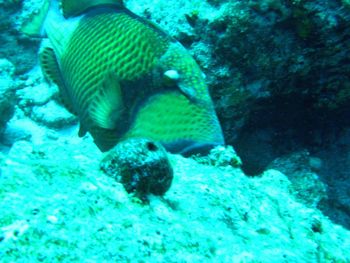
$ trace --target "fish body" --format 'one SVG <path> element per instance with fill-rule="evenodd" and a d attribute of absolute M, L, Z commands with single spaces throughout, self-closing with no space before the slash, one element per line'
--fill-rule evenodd
<path fill-rule="evenodd" d="M 80 121 L 80 137 L 90 131 L 97 146 L 103 151 L 108 150 L 121 140 L 138 137 L 151 139 L 160 142 L 171 152 L 187 154 L 198 152 L 214 145 L 224 144 L 221 128 L 202 72 L 197 64 L 184 47 L 155 25 L 148 21 L 137 16 L 124 7 L 122 1 L 114 0 L 84 0 L 80 2 L 66 0 L 61 2 L 62 16 L 58 11 L 57 2 L 46 3 L 42 12 L 42 26 L 34 26 L 37 32 L 40 27 L 41 34 L 46 34 L 51 44 L 43 48 L 39 55 L 44 75 L 58 85 L 63 103 L 70 111 L 78 116 Z"/>

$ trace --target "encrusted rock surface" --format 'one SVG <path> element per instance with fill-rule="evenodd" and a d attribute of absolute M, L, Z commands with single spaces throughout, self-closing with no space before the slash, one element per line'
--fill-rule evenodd
<path fill-rule="evenodd" d="M 105 156 L 101 163 L 101 168 L 110 176 L 123 184 L 127 192 L 131 193 L 133 192 L 141 198 L 147 198 L 147 194 L 162 195 L 170 188 L 173 178 L 173 168 L 168 158 L 168 154 L 161 144 L 145 139 L 130 139 L 119 143 L 111 150 Z"/>
<path fill-rule="evenodd" d="M 305 151 L 297 152 L 290 155 L 281 157 L 275 160 L 269 166 L 270 169 L 275 169 L 285 174 L 292 183 L 291 188 L 292 192 L 296 197 L 299 201 L 304 203 L 308 206 L 316 208 L 321 208 L 323 203 L 328 199 L 327 191 L 327 187 L 325 183 L 321 181 L 320 177 L 318 174 L 322 168 L 322 161 L 318 158 L 311 156 L 309 152 Z"/>
<path fill-rule="evenodd" d="M 142 205 L 129 195 L 122 185 L 100 171 L 99 164 L 102 155 L 89 138 L 72 140 L 59 138 L 56 142 L 47 141 L 39 146 L 23 140 L 15 143 L 7 157 L 3 157 L 0 180 L 1 187 L 0 192 L 0 256 L 4 262 L 22 261 L 31 262 L 113 261 L 194 262 L 271 262 L 271 258 L 277 262 L 346 262 L 350 260 L 350 232 L 334 224 L 316 209 L 308 207 L 297 201 L 290 193 L 291 184 L 283 174 L 275 170 L 269 170 L 258 178 L 250 178 L 245 176 L 240 169 L 227 167 L 223 169 L 199 164 L 192 160 L 175 155 L 169 155 L 174 171 L 174 179 L 171 187 L 162 198 L 150 195 L 148 205 Z"/>
<path fill-rule="evenodd" d="M 15 69 L 14 65 L 6 59 L 0 59 L 0 134 L 2 133 L 7 123 L 13 115 L 14 111 L 15 101 L 14 92 L 12 84 L 13 80 L 13 76 Z"/>
<path fill-rule="evenodd" d="M 34 0 L 25 1 L 21 0 L 5 0 L 0 2 L 0 37 L 1 41 L 0 50 L 0 57 L 5 57 L 15 65 L 16 70 L 16 74 L 23 74 L 32 69 L 37 63 L 37 53 L 41 39 L 31 39 L 22 35 L 20 31 L 19 32 L 21 21 L 30 14 L 26 10 L 30 6 L 35 6 L 34 2 L 39 5 L 40 1 Z"/>

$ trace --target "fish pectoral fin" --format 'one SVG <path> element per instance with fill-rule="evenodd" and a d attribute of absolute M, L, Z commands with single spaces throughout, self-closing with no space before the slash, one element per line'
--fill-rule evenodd
<path fill-rule="evenodd" d="M 113 73 L 108 74 L 92 102 L 89 109 L 89 116 L 97 126 L 103 128 L 108 129 L 112 129 L 116 128 L 118 120 L 122 112 L 123 108 L 121 87 L 119 81 Z"/>
<path fill-rule="evenodd" d="M 76 16 L 77 16 L 83 13 L 88 9 L 92 7 L 94 7 L 102 5 L 108 5 L 118 7 L 122 7 L 123 5 L 123 1 L 121 0 L 82 0 L 78 1 L 66 0 L 61 0 L 61 6 L 62 12 L 65 18 Z"/>
<path fill-rule="evenodd" d="M 39 56 L 41 66 L 44 76 L 45 77 L 59 86 L 62 85 L 62 79 L 59 67 L 56 56 L 53 49 L 50 47 L 45 47 L 40 51 Z"/>
<path fill-rule="evenodd" d="M 86 127 L 85 129 L 84 124 L 83 126 L 81 122 L 80 124 L 79 131 L 78 132 L 78 136 L 81 137 L 85 136 L 87 132 Z"/>
<path fill-rule="evenodd" d="M 94 127 L 89 131 L 92 136 L 97 147 L 103 152 L 110 150 L 112 148 L 119 142 L 120 138 L 115 132 L 114 130 L 109 130 L 97 127 Z"/>
<path fill-rule="evenodd" d="M 62 76 L 57 59 L 57 58 L 53 49 L 49 47 L 46 47 L 41 50 L 39 54 L 39 58 L 44 77 L 56 84 L 58 86 L 60 93 L 60 99 L 62 103 L 71 113 L 76 115 L 76 113 L 73 108 L 73 105 L 70 98 L 65 84 L 63 80 Z"/>

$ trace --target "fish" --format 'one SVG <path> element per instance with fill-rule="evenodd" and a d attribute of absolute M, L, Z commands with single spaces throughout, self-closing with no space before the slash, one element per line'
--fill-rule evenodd
<path fill-rule="evenodd" d="M 87 132 L 91 134 L 97 147 L 103 152 L 112 149 L 118 142 L 131 138 L 146 138 L 160 143 L 170 152 L 185 155 L 206 152 L 214 146 L 224 144 L 223 134 L 204 75 L 196 61 L 182 45 L 156 24 L 133 13 L 126 8 L 122 0 L 83 0 L 79 1 L 65 0 L 44 0 L 42 7 L 30 20 L 23 24 L 22 31 L 26 35 L 48 39 L 39 52 L 39 60 L 45 78 L 58 86 L 61 101 L 67 109 L 78 117 L 80 125 L 78 136 L 84 136 Z"/>

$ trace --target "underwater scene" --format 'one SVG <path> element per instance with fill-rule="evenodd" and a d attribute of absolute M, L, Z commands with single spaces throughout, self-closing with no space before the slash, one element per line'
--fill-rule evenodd
<path fill-rule="evenodd" d="M 157 262 L 182 263 L 193 262 L 290 263 L 319 262 L 350 263 L 350 0 L 35 0 L 0 0 L 0 262 Z"/>

